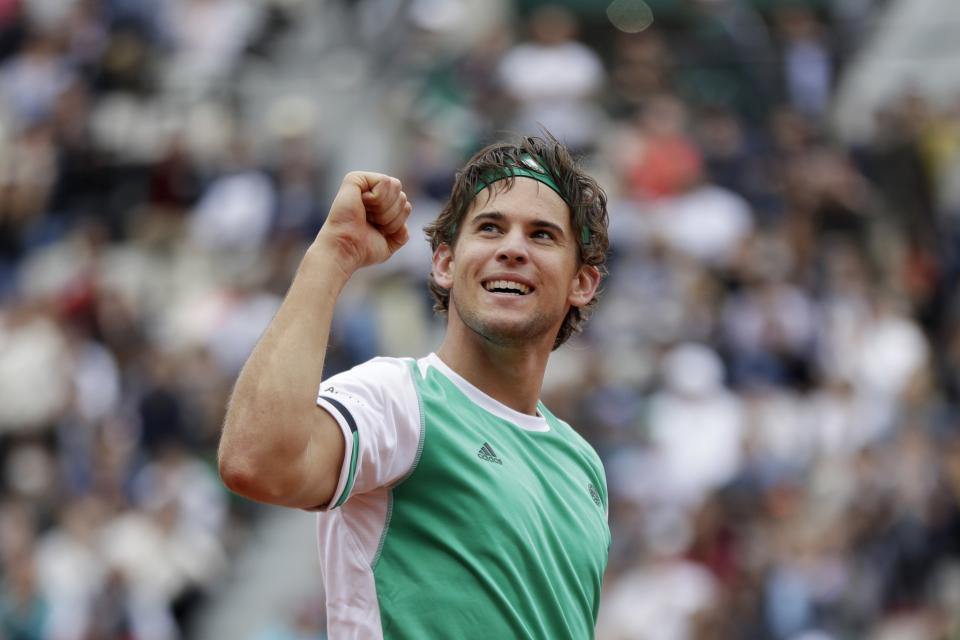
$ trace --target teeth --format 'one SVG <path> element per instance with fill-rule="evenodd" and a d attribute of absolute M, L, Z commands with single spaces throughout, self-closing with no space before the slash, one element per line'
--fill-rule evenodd
<path fill-rule="evenodd" d="M 530 290 L 528 286 L 520 283 L 506 280 L 499 280 L 486 283 L 485 287 L 489 292 L 497 289 L 504 290 L 516 291 L 523 295 L 527 294 Z"/>

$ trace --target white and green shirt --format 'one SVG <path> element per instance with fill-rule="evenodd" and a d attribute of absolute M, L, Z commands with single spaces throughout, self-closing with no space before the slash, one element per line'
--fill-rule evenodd
<path fill-rule="evenodd" d="M 317 402 L 338 421 L 348 445 L 332 506 L 318 515 L 319 547 L 324 574 L 331 639 L 531 638 L 549 640 L 593 638 L 610 537 L 607 519 L 607 489 L 602 465 L 595 451 L 572 428 L 539 405 L 537 417 L 519 413 L 479 391 L 432 354 L 420 360 L 377 358 L 322 383 Z"/>

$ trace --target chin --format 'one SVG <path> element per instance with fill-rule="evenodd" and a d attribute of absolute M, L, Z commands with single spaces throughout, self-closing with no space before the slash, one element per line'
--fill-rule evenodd
<path fill-rule="evenodd" d="M 559 329 L 559 322 L 541 312 L 528 309 L 507 309 L 491 307 L 480 307 L 476 305 L 458 305 L 455 296 L 451 296 L 450 309 L 470 331 L 493 344 L 512 347 L 536 344 L 538 341 L 545 340 L 547 335 L 551 336 L 549 341 L 552 347 L 554 337 Z"/>
<path fill-rule="evenodd" d="M 530 345 L 541 339 L 547 334 L 555 335 L 555 331 L 551 333 L 553 323 L 547 323 L 545 318 L 539 316 L 531 318 L 529 317 L 512 320 L 501 316 L 497 317 L 488 317 L 484 318 L 474 317 L 464 318 L 464 323 L 475 333 L 492 343 L 502 346 L 519 346 Z"/>

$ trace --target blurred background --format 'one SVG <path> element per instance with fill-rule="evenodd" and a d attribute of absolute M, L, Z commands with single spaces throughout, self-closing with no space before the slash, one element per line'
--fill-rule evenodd
<path fill-rule="evenodd" d="M 483 143 L 546 126 L 575 151 L 610 196 L 612 252 L 603 299 L 586 332 L 552 357 L 544 401 L 588 437 L 604 459 L 609 479 L 613 538 L 598 639 L 920 640 L 960 639 L 960 73 L 960 17 L 954 0 L 143 0 L 0 0 L 0 639 L 203 639 L 301 640 L 324 637 L 323 600 L 311 514 L 256 505 L 227 494 L 215 474 L 215 450 L 226 399 L 240 367 L 275 310 L 345 171 L 362 167 L 400 176 L 414 205 L 412 241 L 389 263 L 357 274 L 339 305 L 327 368 L 333 373 L 378 354 L 420 356 L 437 346 L 442 332 L 426 291 L 430 252 L 417 230 L 440 210 L 458 166 Z"/>

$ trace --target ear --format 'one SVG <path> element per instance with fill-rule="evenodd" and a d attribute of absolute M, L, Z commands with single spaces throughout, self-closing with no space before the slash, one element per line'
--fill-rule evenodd
<path fill-rule="evenodd" d="M 433 278 L 437 285 L 449 290 L 453 284 L 453 254 L 452 250 L 448 244 L 442 242 L 434 252 L 432 260 L 432 272 Z"/>
<path fill-rule="evenodd" d="M 595 295 L 601 280 L 601 275 L 599 270 L 596 266 L 583 264 L 579 268 L 573 279 L 571 290 L 568 300 L 572 306 L 581 307 L 585 306 Z"/>

